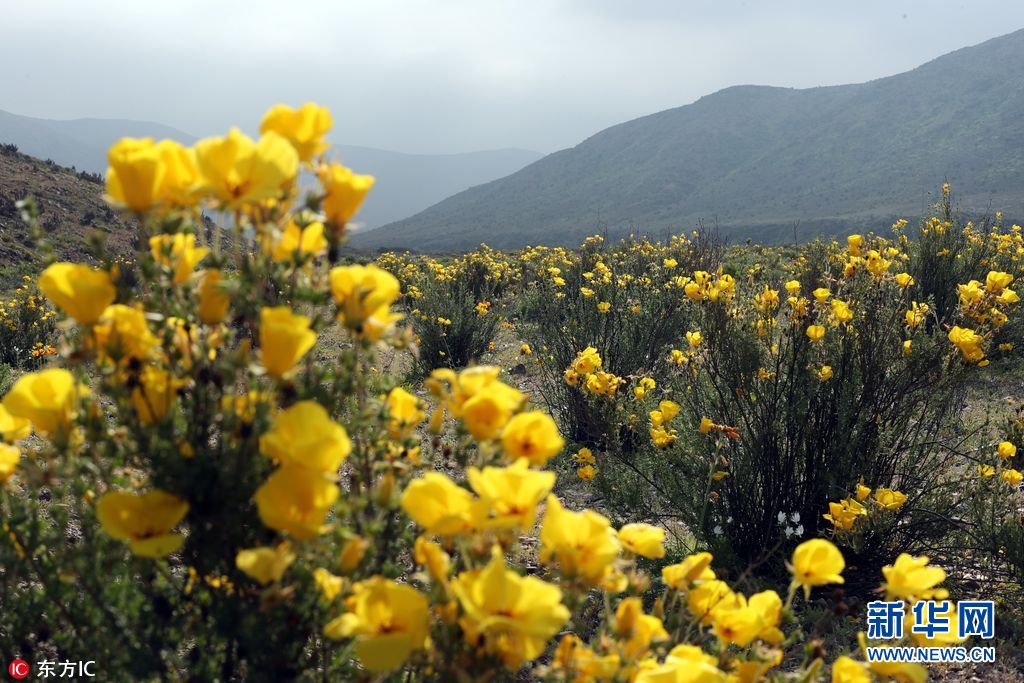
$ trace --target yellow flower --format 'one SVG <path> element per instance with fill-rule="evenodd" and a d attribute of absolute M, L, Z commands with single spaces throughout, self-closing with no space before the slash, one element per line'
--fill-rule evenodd
<path fill-rule="evenodd" d="M 902 288 L 906 288 L 911 286 L 915 284 L 915 281 L 913 277 L 907 273 L 903 272 L 896 275 L 895 278 L 898 285 Z"/>
<path fill-rule="evenodd" d="M 592 465 L 586 465 L 577 469 L 577 475 L 581 480 L 590 481 L 596 477 L 599 471 L 597 468 Z"/>
<path fill-rule="evenodd" d="M 827 381 L 833 377 L 833 368 L 829 365 L 823 365 L 819 370 L 815 371 L 816 376 L 823 382 Z"/>
<path fill-rule="evenodd" d="M 831 301 L 832 315 L 837 324 L 847 323 L 851 321 L 853 317 L 853 312 L 847 303 L 838 299 L 834 299 Z"/>
<path fill-rule="evenodd" d="M 330 146 L 323 137 L 333 128 L 333 119 L 328 109 L 311 102 L 307 102 L 297 109 L 281 104 L 275 105 L 265 114 L 260 126 L 260 134 L 275 132 L 289 141 L 295 149 L 301 161 L 308 162 L 316 155 L 323 153 Z"/>
<path fill-rule="evenodd" d="M 838 503 L 832 502 L 829 503 L 829 513 L 822 516 L 831 522 L 838 528 L 848 531 L 852 529 L 858 519 L 867 516 L 867 509 L 856 500 L 848 498 Z"/>
<path fill-rule="evenodd" d="M 632 523 L 623 526 L 618 533 L 618 538 L 624 549 L 641 556 L 652 559 L 657 559 L 663 557 L 665 553 L 664 545 L 665 531 L 658 527 L 644 523 Z"/>
<path fill-rule="evenodd" d="M 1013 280 L 1013 275 L 1004 272 L 990 271 L 986 277 L 986 289 L 992 293 L 997 294 L 1011 284 Z"/>
<path fill-rule="evenodd" d="M 427 640 L 429 621 L 429 604 L 425 595 L 409 586 L 379 576 L 353 585 L 353 595 L 346 600 L 347 612 L 328 623 L 324 630 L 325 636 L 332 639 L 355 638 L 357 657 L 366 668 L 377 673 L 397 669 L 416 650 L 423 648 Z"/>
<path fill-rule="evenodd" d="M 32 429 L 31 421 L 26 418 L 12 415 L 2 403 L 0 403 L 0 440 L 7 443 L 13 443 L 28 437 L 31 433 Z"/>
<path fill-rule="evenodd" d="M 755 639 L 763 627 L 762 615 L 758 610 L 750 606 L 742 595 L 736 595 L 734 600 L 712 611 L 712 617 L 715 634 L 724 643 L 745 647 Z"/>
<path fill-rule="evenodd" d="M 518 669 L 527 661 L 533 660 L 543 652 L 548 640 L 557 633 L 570 617 L 570 612 L 561 602 L 562 593 L 558 587 L 531 576 L 524 577 L 506 567 L 499 550 L 495 549 L 491 560 L 485 568 L 461 573 L 452 582 L 452 590 L 462 606 L 465 615 L 460 621 L 465 639 L 470 643 L 477 643 L 482 637 L 487 650 L 499 656 L 509 669 Z"/>
<path fill-rule="evenodd" d="M 310 539 L 323 532 L 326 516 L 340 494 L 339 488 L 321 473 L 296 465 L 286 465 L 277 469 L 257 490 L 254 497 L 261 520 L 267 527 L 285 532 L 300 540 Z"/>
<path fill-rule="evenodd" d="M 986 478 L 991 477 L 995 475 L 995 470 L 994 466 L 990 465 L 981 464 L 976 467 L 978 473 L 980 477 Z"/>
<path fill-rule="evenodd" d="M 419 478 L 412 481 L 401 496 L 401 506 L 408 516 L 426 530 L 428 534 L 446 536 L 464 534 L 474 528 L 475 502 L 471 493 L 458 485 L 445 475 L 439 472 L 426 472 Z"/>
<path fill-rule="evenodd" d="M 301 228 L 293 219 L 288 224 L 278 240 L 270 248 L 271 258 L 276 262 L 282 262 L 289 261 L 296 257 L 317 256 L 325 253 L 328 247 L 328 243 L 324 234 L 324 224 L 316 220 Z"/>
<path fill-rule="evenodd" d="M 1024 479 L 1024 474 L 1015 469 L 1005 469 L 1000 474 L 1001 478 L 1009 485 L 1015 487 L 1019 485 Z"/>
<path fill-rule="evenodd" d="M 299 156 L 287 139 L 274 132 L 265 133 L 257 142 L 237 130 L 233 128 L 226 136 L 206 138 L 195 144 L 196 162 L 199 174 L 199 188 L 202 193 L 213 198 L 224 208 L 237 209 L 247 204 L 278 198 L 290 190 L 298 172 Z"/>
<path fill-rule="evenodd" d="M 915 557 L 902 552 L 897 558 L 894 564 L 883 567 L 882 571 L 886 580 L 883 585 L 888 599 L 904 599 L 910 601 L 918 599 L 944 598 L 947 593 L 944 589 L 935 588 L 946 579 L 946 572 L 938 567 L 928 566 L 929 558 L 923 556 Z"/>
<path fill-rule="evenodd" d="M 161 151 L 152 138 L 123 138 L 114 144 L 108 151 L 108 167 L 106 181 L 106 189 L 108 197 L 114 202 L 137 212 L 147 211 L 160 201 L 162 187 L 167 169 Z"/>
<path fill-rule="evenodd" d="M 296 558 L 296 554 L 292 551 L 289 543 L 285 542 L 273 547 L 267 546 L 241 550 L 236 555 L 236 567 L 251 578 L 263 585 L 279 581 L 284 573 Z"/>
<path fill-rule="evenodd" d="M 599 582 L 618 556 L 619 544 L 607 518 L 591 510 L 576 512 L 565 510 L 556 496 L 549 494 L 540 532 L 540 560 L 546 564 L 556 562 L 562 574 L 567 577 L 580 577 L 592 584 Z"/>
<path fill-rule="evenodd" d="M 593 453 L 590 448 L 582 447 L 577 453 L 572 456 L 574 461 L 583 464 L 592 464 L 597 462 Z"/>
<path fill-rule="evenodd" d="M 491 512 L 483 522 L 484 526 L 511 527 L 530 529 L 534 524 L 538 504 L 553 488 L 556 477 L 554 472 L 530 470 L 529 463 L 524 457 L 507 467 L 486 467 L 482 470 L 471 466 L 467 470 L 467 481 L 479 497 L 482 510 Z"/>
<path fill-rule="evenodd" d="M 972 279 L 968 284 L 959 284 L 958 289 L 961 306 L 965 309 L 969 309 L 981 303 L 985 296 L 985 291 L 982 287 L 982 283 Z"/>
<path fill-rule="evenodd" d="M 805 594 L 809 595 L 811 587 L 834 583 L 845 583 L 841 574 L 846 565 L 841 552 L 832 543 L 823 539 L 813 539 L 800 544 L 795 550 L 792 557 L 791 568 L 794 578 L 794 582 L 804 587 Z"/>
<path fill-rule="evenodd" d="M 521 392 L 498 381 L 489 382 L 485 391 L 477 391 L 470 397 L 466 398 L 458 412 L 465 427 L 474 438 L 480 441 L 488 440 L 497 436 L 510 420 L 513 414 L 525 402 L 525 397 Z"/>
<path fill-rule="evenodd" d="M 783 603 L 779 595 L 773 590 L 766 590 L 750 596 L 747 607 L 756 611 L 760 619 L 761 627 L 756 636 L 766 642 L 777 645 L 783 641 L 785 637 L 778 627 L 782 615 Z"/>
<path fill-rule="evenodd" d="M 579 375 L 586 375 L 601 367 L 602 363 L 602 359 L 597 351 L 594 347 L 588 347 L 582 351 L 578 352 L 571 369 Z"/>
<path fill-rule="evenodd" d="M 876 489 L 874 497 L 876 501 L 883 509 L 890 510 L 897 510 L 906 502 L 907 496 L 901 492 L 891 489 L 886 488 Z"/>
<path fill-rule="evenodd" d="M 710 419 L 706 417 L 702 417 L 698 427 L 698 431 L 702 434 L 707 435 L 715 426 L 714 422 Z"/>
<path fill-rule="evenodd" d="M 23 375 L 18 379 L 3 400 L 3 406 L 10 415 L 29 420 L 37 432 L 54 433 L 68 428 L 81 396 L 88 392 L 77 382 L 69 371 L 57 367 Z"/>
<path fill-rule="evenodd" d="M 116 299 L 116 289 L 108 272 L 80 264 L 68 263 L 55 263 L 46 268 L 41 274 L 38 282 L 40 290 L 59 308 L 80 323 L 86 325 L 95 324 L 104 311 Z"/>
<path fill-rule="evenodd" d="M 867 263 L 867 270 L 876 278 L 881 278 L 891 265 L 891 261 L 884 259 L 875 249 L 868 252 Z"/>
<path fill-rule="evenodd" d="M 757 309 L 764 315 L 768 315 L 778 306 L 779 300 L 779 291 L 771 289 L 766 285 L 761 293 L 757 294 L 754 299 Z"/>
<path fill-rule="evenodd" d="M 261 359 L 266 372 L 274 377 L 281 378 L 291 371 L 295 366 L 315 344 L 317 335 L 310 327 L 310 319 L 304 315 L 293 313 L 286 305 L 272 308 L 265 307 L 261 310 L 260 333 Z"/>
<path fill-rule="evenodd" d="M 819 304 L 824 304 L 831 295 L 831 291 L 826 288 L 817 288 L 811 293 Z"/>
<path fill-rule="evenodd" d="M 327 602 L 332 602 L 340 593 L 345 585 L 345 579 L 330 572 L 322 567 L 318 567 L 313 572 L 313 578 L 323 600 Z"/>
<path fill-rule="evenodd" d="M 18 447 L 4 443 L 0 443 L 0 484 L 4 483 L 13 475 L 20 460 L 21 452 Z"/>
<path fill-rule="evenodd" d="M 154 490 L 140 495 L 117 491 L 105 494 L 96 502 L 96 515 L 104 531 L 113 538 L 129 542 L 132 553 L 143 557 L 156 558 L 165 556 L 178 550 L 184 542 L 183 535 L 171 532 L 187 514 L 189 507 L 187 502 L 162 490 Z"/>
<path fill-rule="evenodd" d="M 1019 302 L 1020 299 L 1016 292 L 1007 288 L 1000 293 L 996 298 L 999 303 L 1005 306 L 1008 306 Z"/>
<path fill-rule="evenodd" d="M 671 422 L 677 416 L 681 409 L 678 403 L 667 400 L 659 401 L 658 411 L 651 411 L 650 417 L 653 425 L 658 426 Z"/>
<path fill-rule="evenodd" d="M 637 659 L 649 650 L 652 641 L 668 639 L 668 635 L 661 620 L 655 616 L 644 614 L 641 599 L 637 597 L 627 597 L 619 604 L 615 616 L 615 633 L 619 639 L 625 641 L 623 651 L 627 661 Z"/>
<path fill-rule="evenodd" d="M 825 337 L 825 328 L 820 325 L 810 325 L 806 331 L 806 336 L 814 343 L 820 342 Z"/>
<path fill-rule="evenodd" d="M 839 656 L 832 665 L 831 683 L 871 683 L 872 677 L 866 665 L 856 661 L 849 657 L 845 656 Z"/>
<path fill-rule="evenodd" d="M 414 547 L 414 559 L 416 563 L 426 567 L 433 580 L 446 586 L 452 558 L 442 549 L 440 545 L 420 535 L 416 540 Z"/>
<path fill-rule="evenodd" d="M 209 325 L 220 324 L 227 316 L 230 304 L 230 297 L 222 285 L 224 279 L 219 269 L 208 269 L 202 279 L 198 288 L 198 314 L 203 323 Z"/>
<path fill-rule="evenodd" d="M 732 605 L 736 600 L 736 595 L 726 583 L 717 579 L 711 579 L 698 584 L 690 590 L 687 596 L 687 605 L 692 615 L 698 619 L 702 625 L 708 625 L 712 623 L 714 611 Z"/>
<path fill-rule="evenodd" d="M 342 548 L 339 558 L 339 571 L 343 574 L 351 573 L 361 562 L 367 550 L 370 546 L 370 541 L 360 536 L 357 536 L 348 540 Z"/>
<path fill-rule="evenodd" d="M 638 664 L 638 671 L 631 683 L 727 683 L 747 683 L 741 679 L 734 679 L 717 668 L 717 658 L 706 654 L 698 647 L 684 644 L 675 646 L 665 658 L 665 662 L 659 665 L 655 659 L 641 660 Z"/>
<path fill-rule="evenodd" d="M 502 435 L 502 446 L 507 458 L 511 460 L 526 458 L 532 465 L 543 466 L 549 459 L 562 451 L 565 442 L 561 436 L 553 419 L 542 411 L 530 411 L 514 416 L 504 428 Z"/>
<path fill-rule="evenodd" d="M 165 369 L 160 367 L 148 365 L 139 373 L 139 386 L 133 389 L 132 396 L 132 402 L 140 421 L 145 425 L 151 425 L 163 419 L 174 404 L 183 383 Z"/>
<path fill-rule="evenodd" d="M 98 350 L 110 357 L 119 360 L 131 359 L 145 360 L 151 357 L 159 344 L 159 339 L 150 331 L 145 312 L 140 307 L 114 304 L 106 308 L 93 330 Z"/>
<path fill-rule="evenodd" d="M 797 280 L 791 280 L 785 283 L 785 288 L 787 292 L 790 296 L 794 296 L 798 295 L 801 289 L 801 283 Z"/>
<path fill-rule="evenodd" d="M 702 342 L 702 336 L 700 331 L 693 331 L 691 332 L 687 332 L 685 336 L 691 347 L 696 348 L 700 346 Z"/>
<path fill-rule="evenodd" d="M 981 347 L 983 341 L 983 337 L 977 334 L 972 330 L 954 326 L 948 335 L 948 339 L 959 349 L 964 359 L 971 363 L 977 363 L 981 361 L 985 358 L 985 354 Z"/>
<path fill-rule="evenodd" d="M 1011 441 L 1003 441 L 998 444 L 997 451 L 998 455 L 1005 460 L 1014 457 L 1017 452 L 1017 448 Z"/>
<path fill-rule="evenodd" d="M 172 235 L 157 235 L 150 238 L 149 243 L 152 256 L 157 263 L 173 272 L 173 284 L 180 284 L 188 280 L 192 275 L 196 267 L 209 252 L 208 248 L 196 246 L 194 234 L 177 233 Z"/>
<path fill-rule="evenodd" d="M 621 662 L 619 655 L 615 653 L 599 656 L 591 649 L 583 644 L 579 637 L 573 634 L 565 634 L 560 641 L 553 657 L 553 668 L 560 672 L 571 672 L 576 675 L 572 680 L 581 682 L 612 681 L 619 670 Z"/>
<path fill-rule="evenodd" d="M 316 472 L 334 474 L 349 455 L 352 445 L 345 428 L 331 419 L 325 408 L 315 401 L 306 400 L 298 402 L 275 416 L 271 429 L 261 436 L 259 442 L 260 452 L 281 464 L 304 467 Z"/>
<path fill-rule="evenodd" d="M 683 591 L 689 590 L 693 585 L 717 578 L 714 572 L 709 566 L 713 558 L 710 552 L 701 552 L 685 557 L 681 563 L 665 566 L 662 570 L 662 579 L 667 586 L 673 589 Z"/>
<path fill-rule="evenodd" d="M 330 283 L 333 296 L 339 308 L 338 319 L 349 329 L 358 336 L 364 336 L 374 342 L 384 329 L 401 316 L 390 314 L 389 307 L 400 296 L 400 285 L 397 279 L 386 271 L 371 264 L 366 266 L 356 265 L 336 267 L 330 271 Z"/>
<path fill-rule="evenodd" d="M 163 140 L 156 144 L 163 166 L 163 178 L 160 188 L 159 197 L 162 202 L 182 206 L 189 206 L 195 203 L 194 189 L 199 179 L 196 163 L 195 151 L 171 140 Z"/>
<path fill-rule="evenodd" d="M 863 237 L 858 234 L 854 234 L 847 237 L 847 240 L 851 256 L 861 256 L 861 248 L 863 244 Z"/>
<path fill-rule="evenodd" d="M 856 487 L 856 498 L 858 501 L 862 501 L 866 499 L 871 493 L 872 489 L 866 486 L 862 483 L 859 483 Z"/>
<path fill-rule="evenodd" d="M 388 395 L 385 404 L 389 418 L 388 427 L 389 435 L 394 439 L 401 439 L 407 437 L 426 417 L 422 401 L 400 387 L 394 387 Z"/>
<path fill-rule="evenodd" d="M 343 226 L 350 221 L 359 209 L 365 198 L 375 181 L 373 176 L 356 174 L 350 169 L 340 164 L 323 165 L 319 170 L 318 175 L 325 194 L 323 205 L 323 210 L 329 222 L 337 226 Z"/>

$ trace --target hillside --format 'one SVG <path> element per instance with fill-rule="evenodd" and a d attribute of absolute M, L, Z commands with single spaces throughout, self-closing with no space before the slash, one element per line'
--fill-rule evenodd
<path fill-rule="evenodd" d="M 873 227 L 895 215 L 920 216 L 944 179 L 952 182 L 965 211 L 983 213 L 999 209 L 1014 217 L 1024 214 L 1024 118 L 1024 30 L 937 58 L 909 72 L 862 84 L 804 89 L 750 86 L 730 87 L 687 105 L 623 123 L 600 132 L 571 149 L 556 152 L 507 177 L 458 194 L 414 216 L 356 237 L 355 244 L 366 248 L 395 247 L 441 250 L 470 248 L 482 242 L 502 249 L 531 243 L 574 244 L 584 235 L 606 230 L 614 237 L 633 230 L 658 236 L 671 229 L 686 229 L 699 223 L 716 224 L 730 238 L 752 237 L 767 242 L 802 237 L 854 227 Z"/>
<path fill-rule="evenodd" d="M 408 217 L 460 191 L 513 173 L 543 156 L 537 152 L 515 149 L 506 149 L 456 154 L 409 154 L 365 147 L 337 145 L 332 152 L 343 161 L 360 172 L 375 175 L 378 183 L 360 212 L 359 223 L 366 227 L 375 227 Z M 123 136 L 140 137 L 171 138 L 190 145 L 197 137 L 159 123 L 108 119 L 51 120 L 23 116 L 0 110 L 0 143 L 14 143 L 22 152 L 41 159 L 50 159 L 62 165 L 97 173 L 106 173 L 106 151 L 112 143 Z"/>
<path fill-rule="evenodd" d="M 25 274 L 34 273 L 39 264 L 39 256 L 28 227 L 21 219 L 16 202 L 31 195 L 36 201 L 45 238 L 54 246 L 61 259 L 76 261 L 87 260 L 85 246 L 88 234 L 95 230 L 103 234 L 111 251 L 116 254 L 130 254 L 135 228 L 102 201 L 103 185 L 97 176 L 75 171 L 17 152 L 9 145 L 0 146 L 0 291 L 7 290 Z"/>

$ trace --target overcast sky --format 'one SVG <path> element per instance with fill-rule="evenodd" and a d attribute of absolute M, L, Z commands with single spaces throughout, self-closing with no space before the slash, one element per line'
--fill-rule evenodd
<path fill-rule="evenodd" d="M 683 104 L 732 84 L 759 84 L 800 87 L 858 82 L 902 72 L 940 55 L 1024 27 L 1024 2 L 1013 0 L 265 0 L 0 0 L 4 26 L 0 32 L 0 109 L 45 118 L 103 117 L 155 120 L 201 136 L 220 132 L 234 124 L 253 130 L 268 105 L 313 100 L 332 107 L 336 141 L 410 152 L 455 152 L 515 146 L 545 152 L 571 146 L 608 125 Z"/>

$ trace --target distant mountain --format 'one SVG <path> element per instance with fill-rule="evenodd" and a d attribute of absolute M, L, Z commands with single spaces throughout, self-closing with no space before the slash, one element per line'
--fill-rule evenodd
<path fill-rule="evenodd" d="M 196 137 L 159 123 L 128 120 L 102 119 L 51 120 L 23 116 L 0 110 L 0 143 L 15 143 L 21 152 L 40 159 L 50 159 L 61 165 L 91 172 L 105 174 L 107 166 L 106 157 L 108 148 L 121 137 L 136 137 L 171 138 L 190 145 Z"/>
<path fill-rule="evenodd" d="M 541 153 L 517 149 L 507 149 L 443 155 L 416 155 L 355 146 L 339 145 L 335 149 L 341 161 L 358 172 L 375 175 L 376 183 L 356 218 L 356 222 L 366 230 L 408 217 L 462 190 L 506 176 L 541 158 Z"/>
<path fill-rule="evenodd" d="M 416 155 L 356 146 L 339 145 L 333 150 L 343 161 L 359 172 L 375 175 L 378 181 L 358 217 L 358 223 L 367 228 L 375 227 L 410 216 L 451 195 L 473 186 L 505 176 L 540 158 L 541 153 L 516 149 L 506 149 L 457 154 Z M 22 116 L 0 110 L 0 143 L 14 143 L 24 153 L 40 159 L 50 159 L 64 166 L 104 174 L 107 168 L 106 153 L 112 143 L 123 136 L 138 137 L 171 138 L 190 145 L 197 137 L 158 123 L 107 119 L 49 120 Z"/>
<path fill-rule="evenodd" d="M 1004 211 L 1010 216 L 1024 216 L 1024 30 L 937 58 L 910 72 L 862 84 L 804 89 L 746 86 L 728 88 L 687 105 L 613 126 L 566 150 L 554 153 L 507 177 L 462 192 L 414 216 L 355 237 L 354 244 L 364 248 L 399 247 L 433 250 L 469 249 L 483 242 L 502 249 L 530 244 L 575 244 L 585 235 L 605 230 L 615 237 L 631 231 L 659 236 L 672 229 L 688 229 L 700 222 L 715 224 L 728 236 L 775 241 L 846 229 L 884 227 L 880 222 L 898 215 L 921 216 L 944 180 L 950 180 L 963 208 L 969 212 Z"/>

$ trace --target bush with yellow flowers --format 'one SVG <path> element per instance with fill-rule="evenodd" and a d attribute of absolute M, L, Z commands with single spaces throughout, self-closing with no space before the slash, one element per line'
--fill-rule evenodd
<path fill-rule="evenodd" d="M 1021 486 L 1024 481 L 1024 408 L 1019 404 L 1013 407 L 996 439 L 987 441 L 974 450 L 972 465 L 965 476 L 964 497 L 968 512 L 961 542 L 965 562 L 973 563 L 973 573 L 985 576 L 1000 586 L 998 600 L 1009 607 L 1016 608 L 1024 595 L 1024 519 L 1021 514 L 1024 503 L 1024 491 Z"/>
<path fill-rule="evenodd" d="M 920 259 L 918 243 L 906 238 L 897 224 L 895 239 L 852 234 L 845 245 L 814 244 L 803 249 L 783 272 L 754 269 L 740 282 L 720 269 L 681 273 L 679 292 L 687 305 L 676 318 L 678 346 L 663 351 L 656 363 L 632 365 L 612 373 L 606 371 L 620 349 L 601 351 L 583 340 L 563 369 L 562 385 L 576 392 L 578 400 L 603 404 L 601 438 L 585 441 L 598 456 L 596 484 L 612 509 L 623 518 L 671 516 L 681 522 L 680 542 L 689 534 L 740 567 L 752 562 L 770 573 L 771 558 L 808 535 L 835 533 L 847 544 L 858 567 L 876 570 L 900 552 L 919 553 L 958 537 L 964 461 L 958 454 L 955 430 L 967 380 L 1002 352 L 995 340 L 1018 308 L 1012 273 L 989 269 L 991 258 L 953 288 L 955 305 L 941 319 L 935 297 L 922 293 L 906 265 Z M 865 504 L 852 493 L 857 483 L 874 496 Z M 951 545 L 947 560 L 957 560 Z"/>
<path fill-rule="evenodd" d="M 0 364 L 19 369 L 26 369 L 38 367 L 50 356 L 55 354 L 56 350 L 53 345 L 56 335 L 56 312 L 41 295 L 30 277 L 25 276 L 25 281 L 6 298 L 0 298 Z"/>
<path fill-rule="evenodd" d="M 427 257 L 418 267 L 397 269 L 406 279 L 405 302 L 408 307 L 415 345 L 414 373 L 421 378 L 436 367 L 462 368 L 479 362 L 494 342 L 496 331 L 503 318 L 498 302 L 504 287 L 514 275 L 507 268 L 508 263 L 488 248 L 444 263 Z M 378 259 L 378 263 L 387 269 L 389 258 Z"/>
<path fill-rule="evenodd" d="M 610 398 L 627 391 L 626 376 L 649 371 L 683 334 L 688 309 L 683 291 L 686 272 L 714 266 L 721 258 L 722 245 L 714 236 L 703 231 L 689 235 L 677 235 L 665 244 L 632 238 L 612 246 L 598 235 L 587 239 L 579 251 L 543 247 L 527 248 L 520 255 L 524 270 L 517 314 L 523 321 L 522 331 L 533 348 L 543 350 L 537 355 L 542 381 L 540 389 L 547 404 L 553 407 L 572 441 L 594 447 L 606 440 L 617 421 L 609 414 Z M 588 347 L 603 360 L 596 373 L 580 372 L 576 355 Z"/>

